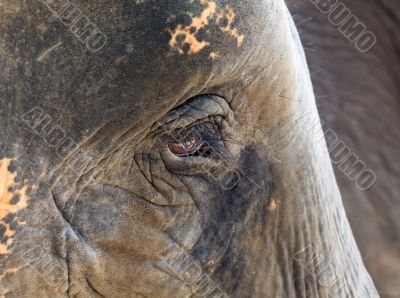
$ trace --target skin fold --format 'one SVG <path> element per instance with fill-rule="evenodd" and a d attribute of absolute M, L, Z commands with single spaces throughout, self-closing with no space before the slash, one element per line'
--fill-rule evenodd
<path fill-rule="evenodd" d="M 399 140 L 399 88 L 398 84 L 400 64 L 399 39 L 398 29 L 400 21 L 400 5 L 398 1 L 364 1 L 352 0 L 343 2 L 346 6 L 376 37 L 376 45 L 365 53 L 361 53 L 329 21 L 327 15 L 322 13 L 307 0 L 287 1 L 288 6 L 295 18 L 302 41 L 307 48 L 306 53 L 320 114 L 327 127 L 333 129 L 337 134 L 376 174 L 377 179 L 374 185 L 366 191 L 361 191 L 335 166 L 335 172 L 350 222 L 365 263 L 375 282 L 381 297 L 399 297 L 400 289 L 398 281 L 400 277 L 400 223 L 398 215 L 400 211 L 399 189 L 400 163 L 398 156 Z"/>
<path fill-rule="evenodd" d="M 1 1 L 6 13 L 1 16 L 1 104 L 0 167 L 3 178 L 1 197 L 2 253 L 0 257 L 0 295 L 7 297 L 361 297 L 379 297 L 363 264 L 347 220 L 323 136 L 310 133 L 297 124 L 303 115 L 319 120 L 307 65 L 296 29 L 284 1 L 73 1 L 107 37 L 104 47 L 95 52 L 81 42 L 73 31 L 41 2 Z M 199 156 L 179 156 L 173 153 L 183 143 L 199 145 L 195 136 L 200 136 L 203 153 Z M 185 263 L 196 264 L 195 273 L 183 269 Z"/>

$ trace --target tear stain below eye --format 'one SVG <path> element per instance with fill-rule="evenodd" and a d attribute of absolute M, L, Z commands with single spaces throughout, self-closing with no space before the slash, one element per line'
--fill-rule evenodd
<path fill-rule="evenodd" d="M 0 161 L 0 226 L 4 232 L 0 244 L 0 255 L 9 253 L 9 249 L 13 241 L 13 236 L 15 235 L 16 231 L 12 229 L 12 224 L 8 219 L 6 222 L 6 217 L 13 216 L 21 210 L 27 207 L 28 199 L 27 193 L 28 187 L 26 184 L 18 187 L 15 180 L 17 175 L 18 174 L 8 171 L 12 159 L 5 158 Z"/>

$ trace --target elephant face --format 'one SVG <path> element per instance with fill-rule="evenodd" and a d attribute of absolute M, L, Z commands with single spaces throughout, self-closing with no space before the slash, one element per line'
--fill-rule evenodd
<path fill-rule="evenodd" d="M 0 216 L 7 238 L 2 247 L 1 294 L 11 297 L 29 297 L 34 293 L 45 296 L 110 297 L 187 297 L 192 296 L 273 297 L 349 295 L 350 291 L 368 295 L 375 291 L 359 257 L 343 211 L 323 137 L 297 124 L 303 117 L 318 121 L 307 69 L 294 26 L 282 1 L 202 1 L 75 1 L 73 5 L 59 1 L 40 1 L 23 6 L 6 1 L 8 13 L 1 22 L 1 29 L 6 37 L 3 47 L 6 73 L 1 80 L 5 95 L 1 117 L 8 120 L 2 132 L 1 173 L 7 178 L 1 200 L 7 208 Z M 97 28 L 91 40 L 79 24 L 83 22 L 82 11 Z M 309 263 L 310 252 L 323 258 L 324 267 L 314 259 Z M 11 200 L 17 195 L 21 204 L 17 210 Z"/>

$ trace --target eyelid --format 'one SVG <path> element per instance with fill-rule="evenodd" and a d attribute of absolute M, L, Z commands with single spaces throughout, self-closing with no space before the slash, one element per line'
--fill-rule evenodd
<path fill-rule="evenodd" d="M 226 100 L 218 96 L 212 95 L 203 95 L 195 98 L 190 102 L 168 113 L 159 121 L 153 125 L 152 131 L 156 134 L 159 132 L 171 132 L 177 129 L 189 126 L 191 124 L 199 120 L 212 116 L 221 116 L 230 122 L 234 120 L 233 112 L 229 106 Z"/>

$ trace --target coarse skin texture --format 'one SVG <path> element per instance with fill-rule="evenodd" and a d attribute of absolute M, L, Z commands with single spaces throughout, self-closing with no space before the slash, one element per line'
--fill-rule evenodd
<path fill-rule="evenodd" d="M 346 0 L 341 2 L 376 36 L 376 45 L 369 51 L 361 54 L 328 20 L 327 15 L 323 14 L 307 0 L 288 0 L 287 4 L 295 18 L 301 38 L 305 47 L 312 80 L 321 117 L 356 154 L 376 173 L 377 179 L 373 187 L 366 191 L 359 190 L 343 173 L 339 168 L 335 167 L 335 171 L 347 214 L 365 263 L 377 287 L 381 297 L 390 298 L 400 297 L 400 199 L 399 195 L 400 183 L 400 161 L 399 157 L 400 139 L 400 89 L 399 85 L 400 75 L 400 2 L 391 0 Z"/>
<path fill-rule="evenodd" d="M 9 198 L 8 192 L 24 193 L 27 197 L 26 207 L 0 218 L 13 232 L 6 235 L 4 252 L 0 257 L 0 297 L 200 297 L 189 281 L 164 266 L 162 252 L 174 244 L 197 261 L 201 269 L 228 297 L 378 297 L 375 288 L 364 266 L 347 221 L 325 143 L 295 124 L 298 118 L 306 114 L 319 119 L 306 63 L 294 24 L 283 1 L 98 1 L 73 1 L 107 36 L 106 46 L 96 53 L 89 51 L 40 1 L 2 0 L 1 4 L 5 9 L 0 18 L 1 96 L 0 161 L 8 165 L 4 171 L 8 176 L 0 194 Z M 168 138 L 160 132 L 175 125 L 184 129 L 191 124 L 196 132 L 222 136 L 223 156 L 199 158 L 174 156 L 168 149 Z M 219 158 L 228 160 L 228 166 L 218 167 L 219 172 L 231 166 L 241 174 L 233 188 L 222 188 L 220 182 L 212 178 L 204 162 L 217 163 Z M 56 127 L 80 145 L 69 150 L 57 142 Z M 318 257 L 304 260 L 299 257 L 309 249 Z M 179 36 L 173 32 L 201 33 L 195 37 Z M 91 163 L 78 158 L 82 152 L 91 157 Z M 209 292 L 207 297 L 218 297 L 216 292 Z M 180 115 L 171 122 L 174 112 Z M 4 206 L 14 203 L 7 199 Z M 187 25 L 195 28 L 186 32 Z"/>

